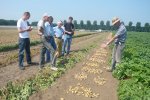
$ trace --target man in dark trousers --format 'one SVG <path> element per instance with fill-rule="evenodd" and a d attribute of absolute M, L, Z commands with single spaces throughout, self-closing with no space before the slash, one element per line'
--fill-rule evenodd
<path fill-rule="evenodd" d="M 47 13 L 46 12 L 43 16 L 43 18 L 39 21 L 37 27 L 38 25 L 38 35 L 40 35 L 41 41 L 42 43 L 40 55 L 40 61 L 39 65 L 40 69 L 44 67 L 45 61 L 45 54 L 47 49 L 50 53 L 51 51 L 52 56 L 51 67 L 52 70 L 57 70 L 56 65 L 55 61 L 56 62 L 57 55 L 56 57 L 55 50 L 51 44 L 50 42 L 49 44 L 50 39 L 50 35 L 48 30 L 47 32 L 47 27 L 45 25 L 46 22 L 48 21 L 49 17 Z"/>
<path fill-rule="evenodd" d="M 24 58 L 24 49 L 26 52 L 26 56 L 27 62 L 29 65 L 33 63 L 31 62 L 30 49 L 30 42 L 29 33 L 32 29 L 32 27 L 30 26 L 28 26 L 28 22 L 27 21 L 30 17 L 30 13 L 28 12 L 24 12 L 23 16 L 21 16 L 23 17 L 19 19 L 17 23 L 17 26 L 19 34 L 19 68 L 22 70 L 26 69 L 25 68 L 23 64 Z"/>
<path fill-rule="evenodd" d="M 64 36 L 64 40 L 62 50 L 62 55 L 64 55 L 66 51 L 66 55 L 68 55 L 70 53 L 70 49 L 72 40 L 72 36 L 73 36 L 75 30 L 74 26 L 72 22 L 73 21 L 73 17 L 69 17 L 68 20 L 68 22 L 64 24 L 65 32 Z"/>

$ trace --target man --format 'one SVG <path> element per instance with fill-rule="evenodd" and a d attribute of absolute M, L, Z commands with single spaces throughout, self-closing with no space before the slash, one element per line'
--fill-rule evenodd
<path fill-rule="evenodd" d="M 57 70 L 57 68 L 55 66 L 54 60 L 55 62 L 55 58 L 54 54 L 55 56 L 55 51 L 51 44 L 49 42 L 50 35 L 47 33 L 47 28 L 46 30 L 45 24 L 48 20 L 48 16 L 49 17 L 47 13 L 46 12 L 43 16 L 43 18 L 39 21 L 37 27 L 38 25 L 38 35 L 40 35 L 41 40 L 42 44 L 40 56 L 40 60 L 39 67 L 42 68 L 44 67 L 45 60 L 45 56 L 46 50 L 47 49 L 52 53 L 53 59 L 51 63 L 51 67 L 52 65 L 51 69 L 53 70 Z"/>
<path fill-rule="evenodd" d="M 63 45 L 62 54 L 63 56 L 65 53 L 66 50 L 67 56 L 70 52 L 70 48 L 72 40 L 72 35 L 73 37 L 74 31 L 75 31 L 74 26 L 72 22 L 73 21 L 73 17 L 69 17 L 68 20 L 67 24 L 66 22 L 64 26 L 65 30 L 65 34 L 63 39 L 64 39 Z M 66 47 L 67 45 L 67 49 Z"/>
<path fill-rule="evenodd" d="M 58 22 L 56 27 L 54 27 L 55 40 L 57 47 L 57 57 L 60 57 L 62 54 L 62 37 L 64 33 L 64 30 L 62 28 L 63 24 L 62 21 L 60 21 Z"/>
<path fill-rule="evenodd" d="M 127 31 L 125 26 L 121 21 L 120 23 L 120 19 L 116 17 L 114 19 L 113 17 L 112 23 L 114 26 L 118 28 L 117 32 L 114 37 L 111 38 L 110 41 L 107 42 L 104 47 L 106 47 L 114 41 L 115 42 L 113 50 L 112 59 L 112 64 L 111 69 L 107 70 L 112 72 L 121 61 L 121 58 L 122 52 L 125 46 L 125 43 L 127 35 Z"/>
<path fill-rule="evenodd" d="M 30 43 L 29 32 L 32 31 L 32 27 L 30 25 L 29 27 L 27 21 L 30 17 L 30 13 L 28 12 L 24 12 L 24 13 L 21 19 L 18 20 L 17 25 L 18 30 L 19 34 L 19 68 L 22 70 L 26 69 L 25 68 L 23 64 L 24 58 L 24 49 L 26 52 L 26 56 L 27 62 L 29 65 L 33 63 L 31 62 L 30 47 Z"/>
<path fill-rule="evenodd" d="M 53 23 L 53 17 L 51 16 L 48 17 L 48 22 L 45 23 L 45 26 L 46 30 L 50 37 L 49 38 L 49 42 L 52 46 L 54 49 L 55 50 L 56 50 L 56 46 L 54 38 L 54 34 Z M 46 51 L 46 62 L 51 62 L 52 60 L 52 54 L 50 54 L 50 53 L 47 49 Z"/>

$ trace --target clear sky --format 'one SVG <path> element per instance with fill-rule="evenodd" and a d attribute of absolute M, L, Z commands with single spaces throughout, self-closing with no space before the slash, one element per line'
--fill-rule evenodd
<path fill-rule="evenodd" d="M 58 21 L 59 20 L 63 20 L 68 18 L 68 16 L 73 16 L 78 22 L 78 24 L 80 20 L 84 20 L 85 21 L 89 20 L 94 21 L 92 20 L 97 20 L 99 25 L 101 20 L 104 20 L 105 22 L 108 20 L 112 21 L 110 20 L 115 16 L 117 16 L 125 22 L 125 24 L 128 24 L 129 21 L 133 21 L 134 24 L 138 21 L 142 22 L 143 25 L 145 22 L 149 22 L 150 24 L 150 0 L 0 0 L 1 1 L 0 6 L 0 19 L 15 19 L 15 20 L 19 19 L 24 11 L 28 11 L 31 12 L 31 17 L 30 21 L 38 21 L 45 12 L 46 12 L 54 17 L 54 22 Z"/>

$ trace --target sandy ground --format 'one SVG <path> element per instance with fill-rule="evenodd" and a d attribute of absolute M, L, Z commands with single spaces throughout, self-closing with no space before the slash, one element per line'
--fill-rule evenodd
<path fill-rule="evenodd" d="M 30 97 L 30 100 L 118 100 L 117 93 L 117 88 L 118 82 L 117 80 L 113 78 L 112 73 L 106 71 L 106 66 L 109 66 L 107 65 L 109 52 L 108 50 L 104 50 L 105 54 L 106 53 L 108 54 L 106 56 L 100 55 L 99 56 L 97 59 L 99 60 L 101 59 L 107 62 L 102 63 L 99 63 L 98 69 L 102 70 L 102 73 L 99 73 L 95 74 L 86 72 L 82 70 L 85 65 L 86 62 L 90 63 L 89 59 L 92 57 L 97 57 L 96 54 L 96 52 L 102 53 L 103 49 L 100 48 L 100 45 L 99 47 L 95 49 L 89 54 L 87 56 L 83 61 L 77 64 L 76 65 L 76 66 L 65 73 L 62 77 L 57 80 L 55 84 L 48 89 L 44 90 L 34 94 Z M 71 93 L 73 92 L 69 90 L 70 86 L 79 86 L 78 84 L 82 85 L 83 86 L 91 89 L 93 93 L 97 93 L 100 94 L 96 97 L 90 98 L 92 97 L 86 97 L 85 95 L 77 94 L 82 91 L 81 89 L 76 93 Z M 77 80 L 74 76 L 80 73 L 81 73 L 83 72 L 87 75 L 88 75 L 86 79 L 84 80 Z M 100 77 L 105 79 L 105 83 L 103 85 L 99 85 L 94 82 L 94 78 L 98 78 L 96 77 Z M 110 34 L 109 36 L 105 39 L 109 39 L 110 38 Z M 103 42 L 105 41 L 101 41 L 101 43 Z"/>

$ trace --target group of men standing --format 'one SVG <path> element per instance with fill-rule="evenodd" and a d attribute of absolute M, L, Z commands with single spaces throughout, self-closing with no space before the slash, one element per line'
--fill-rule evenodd
<path fill-rule="evenodd" d="M 58 22 L 56 27 L 53 27 L 53 17 L 48 15 L 49 14 L 45 13 L 42 18 L 38 23 L 38 34 L 40 37 L 42 43 L 40 55 L 39 67 L 42 68 L 43 68 L 45 63 L 46 62 L 50 62 L 52 71 L 53 70 L 57 70 L 56 63 L 57 58 L 61 56 L 67 55 L 70 53 L 70 48 L 72 40 L 72 37 L 74 33 L 75 29 L 73 23 L 72 25 L 73 18 L 71 17 L 69 17 L 67 23 L 64 23 L 61 21 Z M 32 27 L 28 25 L 28 23 L 27 21 L 30 17 L 30 13 L 25 11 L 21 19 L 18 20 L 17 25 L 18 30 L 19 34 L 19 68 L 22 70 L 26 69 L 25 68 L 23 64 L 24 55 L 24 51 L 26 51 L 26 56 L 27 62 L 30 66 L 31 65 L 33 64 L 31 60 L 30 49 L 30 43 L 29 32 L 32 31 Z M 125 43 L 127 35 L 127 31 L 125 25 L 121 22 L 119 18 L 115 17 L 114 19 L 113 17 L 112 23 L 115 27 L 119 28 L 118 29 L 115 35 L 105 44 L 102 46 L 105 48 L 114 41 L 114 47 L 112 55 L 112 65 L 110 69 L 107 70 L 111 72 L 112 72 L 121 61 L 122 52 L 125 46 Z M 45 54 L 47 55 L 46 60 L 45 62 L 45 59 Z"/>
<path fill-rule="evenodd" d="M 38 23 L 37 25 L 38 29 L 38 34 L 40 37 L 42 44 L 40 52 L 40 56 L 39 67 L 42 68 L 44 67 L 45 62 L 50 62 L 52 71 L 53 70 L 57 70 L 56 63 L 57 58 L 61 56 L 68 55 L 69 55 L 70 51 L 71 44 L 72 40 L 72 37 L 74 34 L 75 29 L 73 23 L 72 24 L 73 18 L 74 17 L 69 17 L 67 22 L 63 24 L 63 22 L 61 21 L 57 22 L 57 26 L 54 27 L 53 22 L 53 17 L 48 15 L 49 14 L 45 13 L 42 18 Z M 19 19 L 17 23 L 17 27 L 19 32 L 19 68 L 22 70 L 26 69 L 25 68 L 23 64 L 24 55 L 24 51 L 26 51 L 26 56 L 27 62 L 30 66 L 31 65 L 34 63 L 31 61 L 30 48 L 30 43 L 29 32 L 32 31 L 32 27 L 28 25 L 28 23 L 27 21 L 30 17 L 30 13 L 25 11 L 21 19 Z M 46 55 L 46 60 L 45 57 L 45 53 Z"/>

